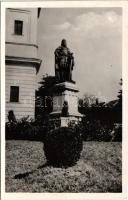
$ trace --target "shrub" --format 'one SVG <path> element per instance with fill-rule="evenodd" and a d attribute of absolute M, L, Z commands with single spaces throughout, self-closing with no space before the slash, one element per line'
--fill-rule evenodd
<path fill-rule="evenodd" d="M 118 142 L 122 141 L 122 125 L 117 123 L 118 124 L 114 124 L 114 126 L 112 132 L 111 131 L 112 141 L 114 141 Z"/>
<path fill-rule="evenodd" d="M 82 121 L 78 124 L 80 131 L 83 136 L 83 140 L 88 141 L 111 141 L 112 139 L 112 135 L 111 133 L 113 129 L 113 124 L 111 123 L 99 120 L 93 119 L 90 120 L 85 117 L 83 117 Z"/>
<path fill-rule="evenodd" d="M 13 139 L 30 140 L 43 140 L 44 134 L 45 136 L 46 126 L 44 126 L 44 124 L 41 125 L 31 119 L 27 119 L 29 118 L 27 117 L 23 118 L 20 118 L 22 119 L 15 121 L 17 122 L 7 122 L 6 125 L 6 139 Z"/>
<path fill-rule="evenodd" d="M 49 130 L 46 135 L 44 142 L 44 150 L 46 158 L 48 163 L 54 166 L 62 167 L 62 166 L 66 167 L 74 165 L 79 159 L 80 158 L 80 154 L 82 150 L 82 135 L 76 130 L 78 129 L 74 129 L 66 127 L 61 127 L 61 128 Z"/>
<path fill-rule="evenodd" d="M 15 133 L 17 133 L 16 128 L 17 130 L 17 122 L 7 122 L 5 125 L 5 138 L 8 139 L 15 139 L 15 138 L 17 134 Z"/>
<path fill-rule="evenodd" d="M 82 121 L 77 125 L 79 130 L 83 136 L 83 140 L 88 141 L 103 141 L 107 142 L 112 141 L 118 141 L 118 142 L 122 141 L 122 125 L 119 123 L 113 123 L 110 121 L 106 121 L 94 119 L 90 119 L 90 120 L 85 117 L 83 117 Z"/>

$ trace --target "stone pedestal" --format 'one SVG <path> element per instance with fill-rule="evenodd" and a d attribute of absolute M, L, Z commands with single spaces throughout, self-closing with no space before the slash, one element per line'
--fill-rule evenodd
<path fill-rule="evenodd" d="M 72 121 L 76 122 L 81 119 L 82 115 L 78 112 L 78 93 L 79 91 L 75 83 L 65 82 L 61 83 L 59 83 L 54 86 L 53 89 L 53 109 L 52 113 L 50 113 L 51 122 L 54 122 L 56 119 L 57 124 L 62 127 L 64 126 L 68 126 L 68 124 Z M 64 106 L 64 102 L 67 102 L 68 106 L 68 114 L 65 116 L 63 116 L 63 112 L 62 111 Z"/>

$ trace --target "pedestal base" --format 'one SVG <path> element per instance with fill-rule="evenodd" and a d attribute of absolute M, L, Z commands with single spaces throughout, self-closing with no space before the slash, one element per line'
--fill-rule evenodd
<path fill-rule="evenodd" d="M 80 121 L 81 121 L 82 116 L 78 117 L 73 116 L 63 117 L 55 117 L 55 115 L 52 119 L 51 117 L 49 121 L 51 127 L 55 128 L 62 127 L 68 127 L 70 123 L 75 123 L 76 124 Z"/>
<path fill-rule="evenodd" d="M 56 84 L 53 89 L 53 112 L 50 113 L 50 122 L 53 123 L 57 124 L 57 126 L 61 126 L 61 127 L 65 126 L 67 127 L 70 122 L 74 122 L 76 123 L 80 120 L 82 116 L 78 111 L 78 93 L 79 91 L 76 85 L 77 84 L 67 82 L 63 82 L 63 83 Z M 64 102 L 67 102 L 67 115 L 65 114 L 64 116 L 62 111 L 64 107 Z"/>

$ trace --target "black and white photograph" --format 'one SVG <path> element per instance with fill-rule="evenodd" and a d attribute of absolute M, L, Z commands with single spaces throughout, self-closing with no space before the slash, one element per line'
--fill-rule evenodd
<path fill-rule="evenodd" d="M 122 160 L 123 124 L 123 114 L 122 110 L 123 106 L 123 86 L 124 82 L 122 68 L 123 70 L 123 8 L 118 6 L 78 6 L 60 7 L 52 6 L 33 6 L 28 3 L 28 7 L 24 7 L 22 3 L 17 6 L 10 6 L 6 5 L 4 14 L 5 24 L 5 89 L 5 114 L 4 118 L 5 130 L 4 138 L 5 150 L 5 193 L 62 193 L 79 193 L 83 194 L 94 193 L 102 193 L 107 198 L 106 193 L 115 194 L 123 192 L 122 166 L 123 164 Z"/>

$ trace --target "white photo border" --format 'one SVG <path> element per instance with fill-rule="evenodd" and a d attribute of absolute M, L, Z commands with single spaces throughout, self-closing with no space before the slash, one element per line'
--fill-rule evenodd
<path fill-rule="evenodd" d="M 102 200 L 124 200 L 128 199 L 128 189 L 127 191 L 128 183 L 128 150 L 127 146 L 128 142 L 128 132 L 127 134 L 128 126 L 128 87 L 128 1 L 47 1 L 33 2 L 1 2 L 1 60 L 1 192 L 2 200 L 34 200 L 47 200 L 45 199 L 52 200 L 91 200 L 95 199 Z M 82 7 L 89 8 L 101 8 L 105 7 L 112 8 L 118 7 L 122 8 L 122 20 L 123 24 L 122 35 L 123 40 L 122 45 L 122 67 L 123 89 L 123 130 L 122 153 L 122 193 L 6 193 L 5 190 L 5 9 L 9 7 L 15 8 L 20 7 L 24 7 L 39 8 L 37 7 L 46 8 L 73 8 L 77 7 L 78 8 Z"/>

